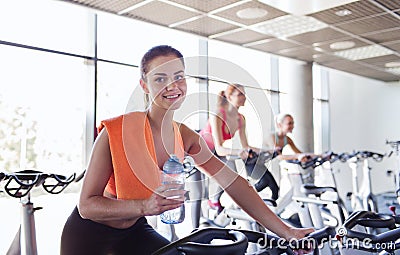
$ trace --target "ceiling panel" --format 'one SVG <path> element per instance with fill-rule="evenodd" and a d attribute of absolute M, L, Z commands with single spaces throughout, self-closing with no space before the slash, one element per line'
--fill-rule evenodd
<path fill-rule="evenodd" d="M 249 48 L 258 49 L 264 51 L 265 51 L 276 54 L 281 50 L 291 48 L 298 47 L 299 45 L 297 44 L 282 40 L 276 39 L 268 41 L 267 42 L 255 45 L 249 46 Z"/>
<path fill-rule="evenodd" d="M 345 24 L 339 25 L 337 27 L 346 31 L 356 34 L 360 34 L 393 28 L 399 27 L 400 21 L 399 19 L 395 17 L 390 14 L 383 14 L 385 15 L 381 15 L 367 18 L 358 20 L 353 22 L 349 22 Z"/>
<path fill-rule="evenodd" d="M 204 16 L 203 17 L 177 26 L 175 28 L 185 31 L 197 34 L 204 36 L 207 36 L 220 33 L 239 28 L 239 27 L 210 17 Z"/>
<path fill-rule="evenodd" d="M 304 44 L 312 44 L 314 43 L 327 41 L 335 39 L 349 37 L 345 34 L 337 31 L 333 29 L 328 27 L 320 30 L 306 33 L 290 37 L 288 39 L 303 43 Z"/>
<path fill-rule="evenodd" d="M 263 21 L 268 20 L 282 16 L 288 14 L 284 12 L 268 6 L 259 2 L 255 1 L 251 1 L 245 3 L 226 10 L 219 12 L 213 14 L 217 16 L 218 16 L 246 25 L 252 25 Z M 240 18 L 237 16 L 237 12 L 241 10 L 247 9 L 248 8 L 258 8 L 267 11 L 267 15 L 265 17 L 261 18 L 244 19 Z"/>
<path fill-rule="evenodd" d="M 124 15 L 146 21 L 167 26 L 174 23 L 194 17 L 200 14 L 193 12 L 180 8 L 158 1 L 154 1 L 147 4 L 126 13 Z"/>
<path fill-rule="evenodd" d="M 70 1 L 76 3 L 85 5 L 89 7 L 94 8 L 105 11 L 115 13 L 117 13 L 129 7 L 133 6 L 138 3 L 142 2 L 142 0 L 116 0 L 112 1 L 108 0 L 73 0 L 75 1 Z"/>
<path fill-rule="evenodd" d="M 256 32 L 251 30 L 243 29 L 239 29 L 235 31 L 236 32 L 221 35 L 221 36 L 216 37 L 212 37 L 215 39 L 224 41 L 232 43 L 240 44 L 240 45 L 248 43 L 267 39 L 272 37 L 267 35 Z"/>
<path fill-rule="evenodd" d="M 385 12 L 383 10 L 367 0 L 362 0 L 333 8 L 312 14 L 308 15 L 328 24 L 336 24 L 341 23 L 352 20 L 357 20 L 357 19 L 374 15 Z M 351 11 L 351 15 L 341 16 L 338 15 L 335 13 L 346 10 Z"/>
<path fill-rule="evenodd" d="M 370 78 L 380 80 L 389 82 L 390 81 L 394 81 L 392 80 L 396 79 L 397 75 L 393 74 L 388 74 L 388 73 L 383 71 L 370 69 L 363 67 L 355 69 L 351 69 L 351 73 Z"/>
<path fill-rule="evenodd" d="M 325 66 L 340 70 L 345 71 L 351 72 L 351 70 L 362 68 L 365 67 L 359 63 L 352 61 L 342 59 L 338 61 L 330 61 L 324 62 L 324 66 Z"/>
<path fill-rule="evenodd" d="M 321 53 L 310 48 L 302 46 L 303 47 L 297 47 L 279 51 L 278 54 L 284 56 L 292 58 L 309 62 L 311 62 L 313 61 L 313 57 L 316 53 L 317 54 Z"/>
<path fill-rule="evenodd" d="M 400 62 L 400 57 L 396 55 L 391 54 L 391 55 L 382 56 L 378 57 L 361 60 L 358 61 L 366 63 L 379 67 L 380 68 L 385 68 L 385 64 L 387 63 L 394 62 Z"/>
<path fill-rule="evenodd" d="M 236 4 L 239 1 L 235 0 L 217 0 L 219 1 L 211 0 L 171 0 L 171 2 L 173 2 L 181 4 L 185 6 L 187 6 L 206 13 L 223 7 Z"/>
<path fill-rule="evenodd" d="M 394 41 L 392 42 L 383 44 L 384 46 L 393 50 L 397 52 L 398 54 L 400 51 L 400 41 Z"/>
<path fill-rule="evenodd" d="M 314 63 L 315 62 L 319 64 L 324 65 L 324 63 L 333 62 L 343 61 L 343 58 L 330 54 L 322 53 L 318 53 L 313 56 Z"/>
<path fill-rule="evenodd" d="M 384 7 L 390 9 L 388 10 L 393 10 L 400 9 L 400 1 L 394 0 L 376 0 L 376 2 L 384 6 Z"/>
<path fill-rule="evenodd" d="M 265 52 L 310 62 L 315 62 L 321 65 L 386 81 L 390 80 L 395 81 L 400 80 L 400 73 L 395 74 L 383 69 L 387 61 L 395 61 L 400 55 L 400 0 L 357 0 L 351 3 L 347 0 L 343 0 L 342 5 L 336 5 L 332 8 L 302 16 L 293 15 L 284 11 L 281 5 L 277 6 L 256 0 L 112 0 L 63 0 L 73 3 L 108 12 L 162 25 L 174 29 L 184 31 L 212 39 L 222 41 Z M 348 49 L 352 52 L 360 52 L 364 54 L 353 59 L 364 59 L 357 61 L 346 60 L 343 51 L 331 48 L 332 43 L 340 44 L 347 41 L 355 42 L 353 46 Z M 237 13 L 250 8 L 260 8 L 268 12 L 266 16 L 250 19 L 240 18 Z M 370 50 L 382 49 L 381 46 L 394 51 L 384 54 L 391 54 L 384 57 L 372 58 L 377 55 Z M 341 56 L 335 56 L 339 51 L 343 52 Z M 312 1 L 303 1 L 304 6 Z M 288 2 L 294 0 L 279 0 Z"/>
<path fill-rule="evenodd" d="M 334 52 L 339 50 L 337 49 L 332 49 L 331 46 L 332 45 L 336 43 L 347 42 L 352 42 L 354 43 L 354 47 L 352 48 L 356 48 L 365 46 L 369 45 L 369 44 L 365 42 L 358 39 L 356 39 L 352 37 L 346 37 L 338 39 L 329 41 L 319 43 L 315 43 L 312 45 L 321 49 L 326 52 Z"/>
<path fill-rule="evenodd" d="M 400 27 L 396 27 L 390 29 L 376 32 L 364 34 L 362 36 L 367 39 L 373 42 L 378 43 L 383 43 L 393 41 L 400 40 Z"/>

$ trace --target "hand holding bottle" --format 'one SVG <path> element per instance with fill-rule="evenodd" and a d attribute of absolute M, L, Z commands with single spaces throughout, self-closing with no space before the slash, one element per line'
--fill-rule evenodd
<path fill-rule="evenodd" d="M 146 216 L 158 215 L 166 211 L 175 209 L 183 205 L 185 196 L 187 192 L 183 189 L 183 185 L 179 184 L 165 184 L 167 185 L 162 185 L 156 189 L 149 199 L 143 200 L 143 215 Z"/>
<path fill-rule="evenodd" d="M 179 202 L 182 204 L 174 209 L 166 211 L 161 214 L 161 221 L 168 224 L 173 224 L 180 223 L 184 220 L 185 214 L 185 208 L 183 203 L 185 192 L 184 190 L 185 176 L 184 166 L 180 162 L 176 155 L 172 155 L 165 163 L 163 167 L 163 172 L 161 175 L 161 182 L 162 184 L 161 188 L 163 192 L 162 194 L 166 200 L 171 200 L 169 201 L 164 201 L 164 203 L 169 202 Z"/>

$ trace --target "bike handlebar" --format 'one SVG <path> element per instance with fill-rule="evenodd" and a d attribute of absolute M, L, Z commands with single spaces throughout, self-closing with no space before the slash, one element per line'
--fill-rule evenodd
<path fill-rule="evenodd" d="M 245 254 L 247 247 L 248 240 L 246 236 L 242 233 L 238 231 L 220 228 L 207 228 L 203 229 L 196 230 L 189 235 L 181 239 L 171 243 L 161 248 L 151 255 L 161 255 L 194 254 L 226 254 L 241 255 Z M 224 244 L 210 244 L 211 240 L 219 238 L 220 239 L 230 240 L 234 243 Z"/>
<path fill-rule="evenodd" d="M 390 141 L 386 140 L 386 144 L 388 144 L 392 146 L 394 148 L 399 148 L 400 143 L 400 139 L 399 141 Z"/>
<path fill-rule="evenodd" d="M 6 174 L 2 172 L 0 172 L 0 181 L 2 181 L 6 176 Z"/>
<path fill-rule="evenodd" d="M 365 227 L 369 227 L 380 228 L 394 226 L 395 222 L 395 220 L 392 215 L 382 214 L 370 211 L 357 211 L 352 214 L 346 220 L 343 225 L 343 227 L 347 229 L 351 229 L 358 225 L 364 226 Z"/>
<path fill-rule="evenodd" d="M 302 239 L 298 240 L 301 242 L 302 240 L 313 239 L 318 244 L 328 241 L 328 238 L 332 238 L 335 237 L 336 233 L 335 228 L 333 227 L 327 226 L 323 228 L 322 228 L 311 233 L 306 237 Z"/>
<path fill-rule="evenodd" d="M 82 179 L 83 179 L 84 176 L 86 172 L 86 168 L 85 170 L 81 172 L 82 173 L 75 177 L 75 178 L 74 182 L 78 182 Z"/>
<path fill-rule="evenodd" d="M 382 161 L 382 160 L 385 155 L 379 153 L 368 151 L 360 151 L 358 155 L 360 157 L 358 158 L 363 158 L 363 159 L 367 158 L 371 158 L 378 162 Z"/>
<path fill-rule="evenodd" d="M 47 174 L 40 171 L 34 170 L 23 170 L 21 171 L 15 172 L 8 174 L 3 173 L 3 178 L 0 179 L 6 181 L 4 188 L 7 194 L 13 197 L 20 198 L 26 196 L 30 191 L 33 187 L 42 185 L 45 191 L 51 194 L 57 194 L 63 191 L 69 184 L 75 180 L 76 175 L 75 173 L 68 177 L 63 175 L 55 174 Z"/>
<path fill-rule="evenodd" d="M 295 254 L 293 250 L 296 249 L 301 249 L 305 250 L 309 249 L 311 245 L 315 244 L 315 249 L 320 244 L 327 241 L 331 238 L 335 236 L 335 229 L 332 227 L 326 227 L 311 233 L 307 236 L 294 242 L 282 242 L 281 238 L 275 235 L 266 233 L 248 230 L 235 230 L 220 228 L 208 228 L 196 230 L 186 237 L 165 246 L 155 252 L 151 255 L 169 255 L 186 254 L 190 255 L 205 254 L 216 254 L 223 255 L 227 254 L 242 255 L 246 253 L 248 242 L 255 243 L 268 250 L 274 250 L 274 254 L 286 254 L 290 255 Z M 232 240 L 234 243 L 222 244 L 209 244 L 210 241 L 217 238 L 228 240 Z M 271 254 L 267 252 L 266 254 Z"/>
<path fill-rule="evenodd" d="M 355 151 L 351 153 L 344 153 L 339 156 L 339 159 L 343 162 L 345 162 L 352 159 L 360 160 L 364 159 L 371 158 L 378 162 L 382 161 L 382 160 L 385 156 L 384 154 L 376 153 L 378 152 L 364 151 Z"/>
<path fill-rule="evenodd" d="M 382 243 L 397 240 L 400 236 L 400 228 L 396 228 L 396 220 L 394 216 L 367 211 L 358 211 L 349 216 L 344 223 L 340 231 L 338 231 L 338 235 L 342 237 L 353 238 L 357 239 L 361 241 L 368 238 L 372 243 Z M 353 230 L 353 228 L 358 225 L 365 227 L 382 228 L 387 228 L 392 229 L 377 235 L 365 233 L 360 231 Z"/>
<path fill-rule="evenodd" d="M 67 178 L 67 177 L 62 175 L 54 174 L 47 175 L 47 176 L 42 184 L 43 188 L 49 193 L 54 194 L 58 194 L 62 192 L 69 184 L 75 180 L 76 175 L 74 172 L 72 175 Z M 53 182 L 49 184 L 48 181 L 48 180 L 53 179 L 55 180 L 55 183 Z"/>
<path fill-rule="evenodd" d="M 258 160 L 260 163 L 264 163 L 268 160 L 271 160 L 275 158 L 279 155 L 281 154 L 281 150 L 276 149 L 272 150 L 261 151 L 258 153 L 251 149 L 248 152 L 248 158 L 247 158 L 245 163 L 248 164 L 255 164 Z"/>
<path fill-rule="evenodd" d="M 299 165 L 300 166 L 304 169 L 308 168 L 310 167 L 315 168 L 318 166 L 319 166 L 328 161 L 332 163 L 338 159 L 338 154 L 336 154 L 332 152 L 327 152 L 322 156 L 314 156 L 316 157 L 308 156 L 306 157 L 307 161 L 294 160 L 286 160 L 287 162 Z"/>

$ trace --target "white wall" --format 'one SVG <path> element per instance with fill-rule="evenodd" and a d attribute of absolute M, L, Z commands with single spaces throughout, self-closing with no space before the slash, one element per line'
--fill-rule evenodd
<path fill-rule="evenodd" d="M 331 150 L 335 152 L 350 152 L 354 150 L 365 150 L 374 151 L 382 154 L 390 152 L 391 147 L 385 144 L 387 140 L 400 140 L 400 83 L 386 83 L 329 69 L 329 81 L 330 127 L 331 133 L 330 137 L 331 145 Z M 386 176 L 386 170 L 390 169 L 394 170 L 397 166 L 394 154 L 391 158 L 385 158 L 381 163 L 371 162 L 373 190 L 374 193 L 380 193 L 394 190 L 394 181 L 392 177 Z M 341 193 L 351 191 L 351 175 L 349 169 L 346 164 L 338 162 L 333 165 L 341 170 L 338 176 L 339 188 Z"/>

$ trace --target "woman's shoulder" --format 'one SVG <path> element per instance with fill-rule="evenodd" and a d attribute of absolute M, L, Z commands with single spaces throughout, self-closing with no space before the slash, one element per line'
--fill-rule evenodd
<path fill-rule="evenodd" d="M 101 121 L 97 131 L 100 131 L 104 126 L 113 127 L 118 127 L 121 125 L 130 125 L 141 122 L 145 121 L 146 112 L 143 112 L 137 111 L 135 112 L 131 112 L 108 118 Z"/>
<path fill-rule="evenodd" d="M 292 138 L 286 135 L 286 140 L 287 138 L 288 143 L 293 144 L 294 144 L 294 142 Z"/>
<path fill-rule="evenodd" d="M 185 145 L 185 149 L 186 149 L 199 142 L 199 137 L 201 137 L 201 135 L 197 132 L 186 125 L 182 123 L 176 122 L 174 122 L 178 125 L 180 134 L 182 138 L 183 144 Z"/>
<path fill-rule="evenodd" d="M 144 117 L 146 114 L 146 112 L 142 111 L 135 111 L 133 112 L 129 112 L 122 114 L 107 118 L 106 118 L 101 122 L 106 121 L 114 121 L 119 119 L 123 119 L 123 118 L 132 116 L 136 116 L 140 117 L 138 116 Z"/>
<path fill-rule="evenodd" d="M 238 117 L 240 121 L 244 121 L 245 123 L 246 119 L 245 116 L 243 114 L 239 113 L 238 112 Z"/>
<path fill-rule="evenodd" d="M 186 125 L 185 124 L 180 122 L 174 121 L 174 123 L 178 126 L 179 130 L 179 132 L 182 134 L 180 135 L 185 134 L 197 134 L 199 133 L 190 128 Z"/>
<path fill-rule="evenodd" d="M 272 137 L 276 137 L 277 135 L 277 133 L 275 132 L 270 132 L 268 135 Z"/>

